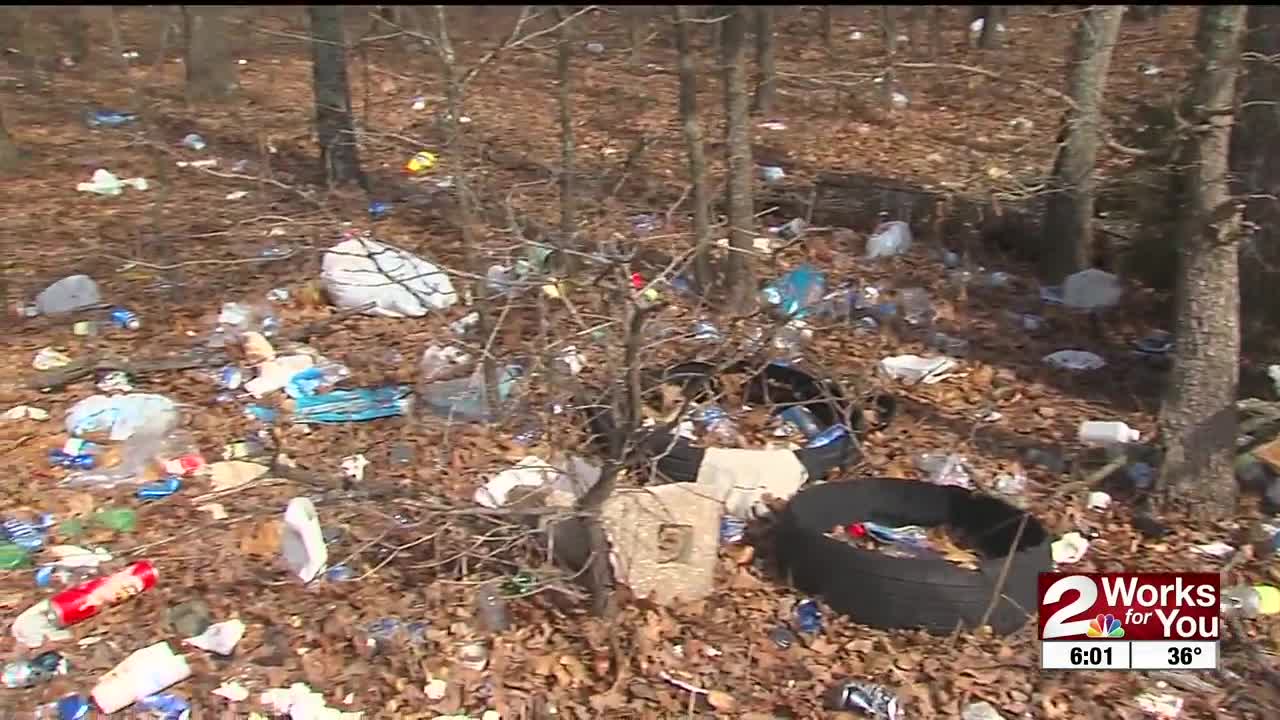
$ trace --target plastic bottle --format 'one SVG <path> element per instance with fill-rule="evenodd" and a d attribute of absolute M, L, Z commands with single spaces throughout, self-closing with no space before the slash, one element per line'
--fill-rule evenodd
<path fill-rule="evenodd" d="M 67 674 L 67 662 L 58 652 L 48 651 L 26 660 L 20 660 L 6 664 L 1 674 L 4 686 L 10 688 L 22 688 L 31 687 L 51 679 L 56 675 Z"/>
<path fill-rule="evenodd" d="M 874 720 L 897 720 L 901 717 L 898 699 L 894 693 L 881 685 L 865 681 L 849 680 L 833 688 L 828 692 L 827 704 L 830 709 L 858 711 Z"/>
<path fill-rule="evenodd" d="M 1245 617 L 1249 618 L 1280 613 L 1280 590 L 1273 586 L 1261 585 L 1253 586 L 1241 585 L 1222 590 L 1220 604 L 1223 613 L 1229 617 Z"/>
<path fill-rule="evenodd" d="M 822 433 L 823 428 L 816 416 L 808 408 L 801 406 L 790 406 L 779 414 L 782 419 L 796 426 L 807 438 L 812 439 Z"/>
<path fill-rule="evenodd" d="M 737 428 L 734 422 L 723 409 L 715 405 L 708 405 L 699 410 L 695 419 L 703 428 L 706 433 L 724 444 L 731 444 L 735 442 L 737 437 Z"/>
<path fill-rule="evenodd" d="M 101 711 L 108 714 L 116 712 L 144 698 L 158 693 L 190 676 L 192 671 L 184 657 L 174 653 L 167 642 L 161 642 L 134 652 L 101 679 L 93 689 L 92 696 Z"/>
<path fill-rule="evenodd" d="M 483 584 L 478 587 L 474 599 L 474 610 L 476 622 L 480 629 L 486 632 L 502 632 L 510 628 L 510 620 L 506 598 L 502 594 L 500 581 L 495 580 Z"/>
<path fill-rule="evenodd" d="M 1123 444 L 1137 442 L 1140 438 L 1140 433 L 1123 422 L 1117 421 L 1085 421 L 1080 424 L 1078 432 L 1078 438 L 1080 442 L 1088 444 Z"/>
<path fill-rule="evenodd" d="M 141 327 L 141 321 L 135 313 L 125 308 L 114 308 L 110 313 L 111 321 L 119 327 L 133 331 L 138 331 Z"/>

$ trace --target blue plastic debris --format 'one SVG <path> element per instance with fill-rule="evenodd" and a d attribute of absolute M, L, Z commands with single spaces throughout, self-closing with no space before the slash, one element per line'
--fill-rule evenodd
<path fill-rule="evenodd" d="M 334 423 L 355 422 L 406 415 L 411 407 L 411 386 L 388 386 L 383 388 L 339 390 L 321 394 L 296 398 L 294 421 L 301 423 Z"/>
<path fill-rule="evenodd" d="M 763 289 L 762 294 L 766 302 L 779 308 L 786 317 L 802 318 L 809 314 L 814 307 L 818 306 L 826 292 L 826 274 L 807 264 L 788 272 Z"/>

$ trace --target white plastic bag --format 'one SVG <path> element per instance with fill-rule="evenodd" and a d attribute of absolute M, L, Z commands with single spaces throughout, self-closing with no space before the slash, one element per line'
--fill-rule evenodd
<path fill-rule="evenodd" d="M 867 258 L 889 257 L 903 254 L 909 249 L 913 241 L 913 237 L 909 225 L 902 221 L 889 221 L 879 225 L 867 241 L 865 254 Z"/>
<path fill-rule="evenodd" d="M 447 274 L 438 267 L 412 254 L 366 238 L 354 237 L 337 244 L 325 253 L 322 264 L 322 284 L 329 296 L 339 308 L 353 308 L 372 302 L 376 305 L 367 314 L 393 318 L 422 317 L 430 310 L 441 310 L 456 304 L 458 297 Z"/>
<path fill-rule="evenodd" d="M 116 196 L 122 194 L 124 186 L 130 186 L 141 191 L 147 190 L 149 186 L 147 180 L 141 177 L 122 179 L 104 169 L 96 169 L 91 178 L 91 182 L 78 184 L 76 189 L 81 192 L 88 192 L 101 195 Z"/>
<path fill-rule="evenodd" d="M 1065 279 L 1062 286 L 1062 300 L 1064 305 L 1075 309 L 1096 310 L 1116 306 L 1123 294 L 1124 287 L 1116 276 L 1101 270 L 1092 268 L 1072 274 Z"/>
<path fill-rule="evenodd" d="M 78 402 L 67 411 L 66 426 L 69 433 L 76 436 L 94 433 L 107 432 L 111 441 L 122 441 L 143 430 L 147 435 L 162 436 L 178 426 L 179 418 L 177 409 L 172 401 L 163 396 L 152 394 L 132 393 L 112 396 L 93 395 Z"/>

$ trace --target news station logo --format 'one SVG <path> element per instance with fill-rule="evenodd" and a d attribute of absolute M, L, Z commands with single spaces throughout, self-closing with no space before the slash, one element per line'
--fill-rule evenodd
<path fill-rule="evenodd" d="M 1220 631 L 1220 576 L 1216 573 L 1041 573 L 1038 578 L 1039 618 L 1039 636 L 1042 641 L 1088 640 L 1093 641 L 1218 641 Z"/>

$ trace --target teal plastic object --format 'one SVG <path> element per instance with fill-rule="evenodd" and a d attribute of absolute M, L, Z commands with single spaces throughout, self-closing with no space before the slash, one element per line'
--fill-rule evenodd
<path fill-rule="evenodd" d="M 333 391 L 328 393 L 298 397 L 295 401 L 294 421 L 302 423 L 336 423 L 359 422 L 408 414 L 412 402 L 410 386 L 388 386 L 379 388 L 365 388 Z"/>
<path fill-rule="evenodd" d="M 820 302 L 826 291 L 826 274 L 814 267 L 806 264 L 788 272 L 764 288 L 762 294 L 766 302 L 779 308 L 787 318 L 802 318 L 808 315 Z"/>

